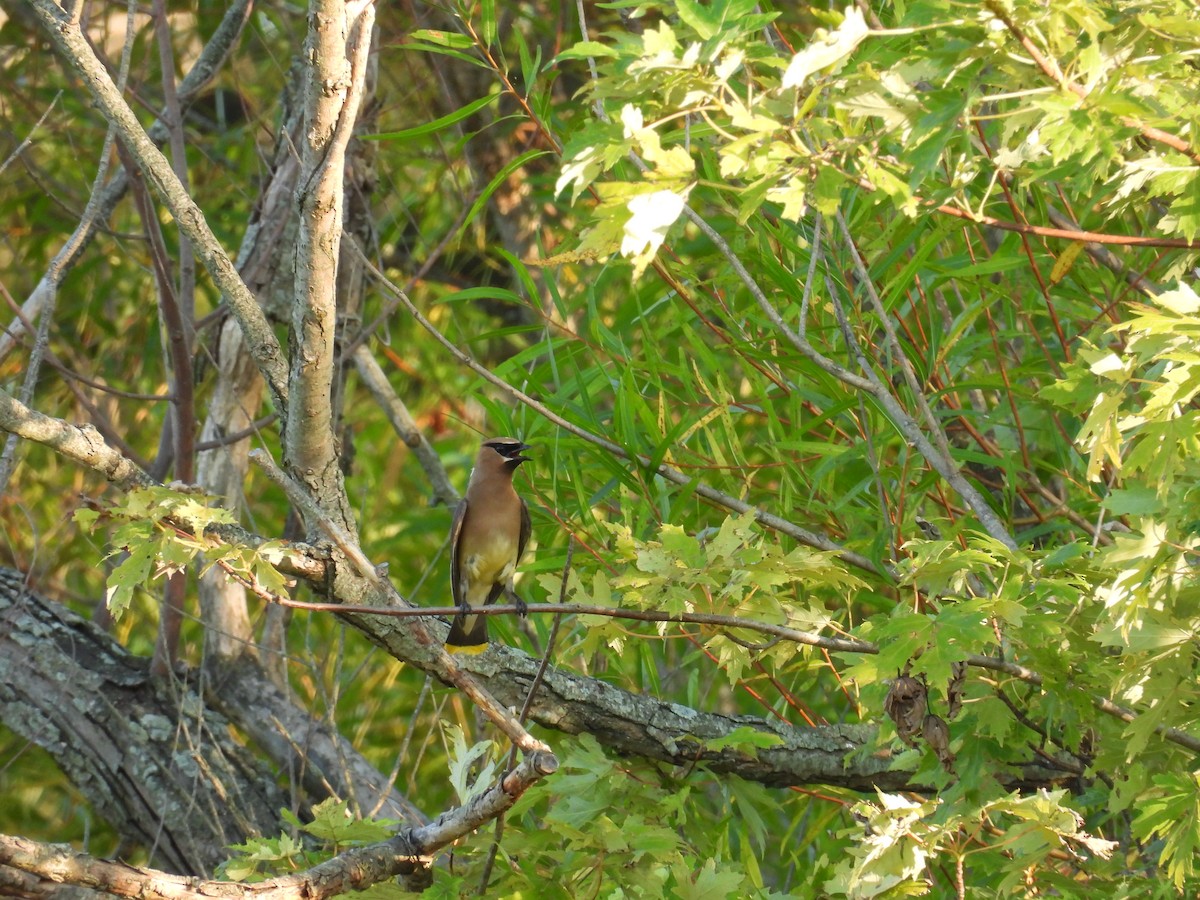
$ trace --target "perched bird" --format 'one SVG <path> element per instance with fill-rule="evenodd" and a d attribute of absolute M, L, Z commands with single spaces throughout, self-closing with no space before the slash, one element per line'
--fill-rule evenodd
<path fill-rule="evenodd" d="M 531 531 L 531 523 L 526 503 L 514 490 L 512 480 L 516 468 L 530 458 L 521 455 L 529 446 L 513 438 L 501 437 L 484 440 L 471 475 L 465 496 L 458 506 L 450 536 L 450 560 L 452 595 L 455 603 L 463 611 L 453 619 L 445 647 L 450 652 L 479 653 L 487 646 L 487 616 L 471 615 L 471 610 L 493 603 L 507 589 L 511 595 L 514 572 L 527 544 Z M 513 593 L 514 602 L 523 609 L 524 603 Z"/>

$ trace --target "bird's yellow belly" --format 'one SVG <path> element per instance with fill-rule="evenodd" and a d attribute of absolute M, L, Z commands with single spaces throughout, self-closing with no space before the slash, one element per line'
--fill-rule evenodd
<path fill-rule="evenodd" d="M 494 540 L 470 555 L 465 560 L 468 579 L 472 584 L 487 585 L 506 581 L 510 578 L 515 567 L 517 546 L 514 542 L 506 540 Z"/>

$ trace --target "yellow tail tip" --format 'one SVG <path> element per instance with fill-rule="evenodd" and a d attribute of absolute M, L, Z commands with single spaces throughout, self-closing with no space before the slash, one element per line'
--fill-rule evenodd
<path fill-rule="evenodd" d="M 455 654 L 476 655 L 484 652 L 489 644 L 486 643 L 475 645 L 457 645 L 445 644 L 444 648 L 448 653 Z"/>

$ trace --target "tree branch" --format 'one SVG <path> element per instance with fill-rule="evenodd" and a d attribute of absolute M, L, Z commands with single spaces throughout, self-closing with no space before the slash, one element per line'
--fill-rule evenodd
<path fill-rule="evenodd" d="M 632 454 L 624 448 L 564 418 L 521 390 L 509 384 L 452 343 L 420 312 L 410 298 L 369 260 L 360 248 L 356 249 L 366 268 L 388 292 L 393 294 L 421 326 L 457 360 L 488 382 L 559 427 L 617 457 L 648 467 L 672 483 L 687 487 L 711 503 L 738 513 L 754 512 L 755 518 L 763 526 L 787 535 L 807 546 L 836 553 L 844 562 L 887 579 L 895 578 L 893 570 L 838 544 L 823 534 L 806 529 L 701 482 L 665 463 L 656 465 L 650 458 L 640 454 Z"/>
<path fill-rule="evenodd" d="M 287 802 L 270 771 L 230 734 L 226 720 L 208 708 L 189 685 L 150 678 L 145 660 L 133 656 L 97 626 L 29 590 L 21 573 L 0 567 L 0 717 L 9 728 L 46 749 L 71 781 L 85 791 L 91 806 L 125 837 L 147 848 L 152 858 L 180 872 L 203 875 L 227 857 L 227 845 L 280 828 L 277 814 Z"/>
<path fill-rule="evenodd" d="M 939 205 L 935 210 L 940 213 L 1002 230 L 1094 244 L 1194 250 L 1200 249 L 1200 241 L 1172 238 L 1118 235 L 1060 227 L 1049 227 L 1006 221 L 964 210 L 948 205 Z"/>
<path fill-rule="evenodd" d="M 342 893 L 361 890 L 397 876 L 413 876 L 420 883 L 437 852 L 510 808 L 530 787 L 556 771 L 557 763 L 550 754 L 532 754 L 480 794 L 427 825 L 402 828 L 392 840 L 349 850 L 305 871 L 250 884 L 237 882 L 198 879 L 91 857 L 66 845 L 46 844 L 8 835 L 0 835 L 0 864 L 55 882 L 67 882 L 138 900 L 217 900 L 243 898 L 250 900 L 327 900 Z"/>
<path fill-rule="evenodd" d="M 114 126 L 148 181 L 170 210 L 181 230 L 192 241 L 199 256 L 241 324 L 256 361 L 269 387 L 278 410 L 286 410 L 287 377 L 281 348 L 261 309 L 211 230 L 202 211 L 179 181 L 169 163 L 142 127 L 81 32 L 80 25 L 50 0 L 29 0 L 31 7 L 53 42 L 81 76 L 105 116 Z"/>
<path fill-rule="evenodd" d="M 146 473 L 107 444 L 94 426 L 87 424 L 74 426 L 31 409 L 0 389 L 0 429 L 23 438 L 48 446 L 67 458 L 74 460 L 98 472 L 123 490 L 149 486 L 155 483 Z"/>
<path fill-rule="evenodd" d="M 353 537 L 356 527 L 345 489 L 334 441 L 332 395 L 335 364 L 335 334 L 337 322 L 337 264 L 342 236 L 345 153 L 360 108 L 374 23 L 374 6 L 369 0 L 348 5 L 340 0 L 311 0 L 304 59 L 309 67 L 304 90 L 304 115 L 295 275 L 295 298 L 291 305 L 289 407 L 284 430 L 284 458 L 290 471 L 306 485 L 315 502 Z"/>

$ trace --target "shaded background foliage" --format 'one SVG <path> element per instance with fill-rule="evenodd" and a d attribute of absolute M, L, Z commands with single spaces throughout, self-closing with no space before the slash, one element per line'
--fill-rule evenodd
<path fill-rule="evenodd" d="M 1141 325 L 1179 339 L 1148 348 L 1127 330 L 1151 298 L 1192 277 L 1200 188 L 1194 146 L 1198 14 L 1185 2 L 879 3 L 856 9 L 680 2 L 615 9 L 586 3 L 586 45 L 574 3 L 380 8 L 369 251 L 449 339 L 570 422 L 606 437 L 639 463 L 565 431 L 458 365 L 384 291 L 372 292 L 347 328 L 375 325 L 369 346 L 462 489 L 478 432 L 519 434 L 539 449 L 519 482 L 530 502 L 538 551 L 523 568 L 523 593 L 554 597 L 569 535 L 577 537 L 575 599 L 736 614 L 877 641 L 880 656 L 838 655 L 785 643 L 753 648 L 697 628 L 567 619 L 555 653 L 558 665 L 698 708 L 813 724 L 880 720 L 889 681 L 912 661 L 944 717 L 952 662 L 997 650 L 1045 677 L 1041 686 L 975 673 L 950 733 L 956 777 L 923 747 L 905 751 L 884 719 L 878 745 L 915 769 L 914 783 L 941 787 L 941 807 L 882 803 L 859 811 L 894 842 L 875 848 L 847 810 L 858 798 L 835 788 L 777 793 L 733 778 L 609 758 L 589 739 L 561 741 L 564 771 L 524 801 L 506 839 L 508 889 L 730 894 L 766 889 L 872 893 L 846 871 L 951 891 L 1020 892 L 1024 865 L 1045 890 L 1090 882 L 1129 897 L 1192 887 L 1199 798 L 1192 755 L 1153 732 L 1157 725 L 1195 735 L 1194 582 L 1194 314 L 1186 293 L 1172 293 L 1174 313 Z M 31 405 L 69 420 L 104 421 L 136 460 L 155 460 L 166 413 L 164 347 L 137 210 L 124 202 L 66 281 L 47 337 L 63 367 L 45 370 Z M 287 674 L 292 690 L 430 814 L 452 803 L 455 750 L 443 724 L 481 733 L 467 701 L 381 653 L 328 615 L 296 613 L 288 626 Z M 3 290 L 16 304 L 29 294 L 86 204 L 105 126 L 18 8 L 2 26 L 5 157 L 31 136 L 0 185 Z M 298 8 L 256 5 L 235 55 L 186 120 L 192 191 L 224 246 L 237 247 L 267 172 L 306 21 Z M 362 546 L 412 602 L 443 605 L 449 509 L 434 504 L 422 470 L 350 372 L 341 441 Z M 85 607 L 104 595 L 103 536 L 81 533 L 69 513 L 106 488 L 44 448 L 25 444 L 4 498 L 5 558 L 45 591 Z M 60 841 L 92 832 L 85 805 L 35 749 L 10 734 L 3 750 L 4 829 Z M 808 554 L 792 537 L 742 524 L 736 552 L 713 549 L 728 511 L 703 500 L 699 483 L 815 532 L 873 562 L 875 572 Z M 258 535 L 283 535 L 290 512 L 282 495 L 252 470 L 237 514 Z M 139 13 L 127 96 L 154 110 L 162 95 L 153 30 Z M 197 293 L 199 407 L 211 389 L 220 297 L 202 274 Z M 175 54 L 185 69 L 222 12 L 203 4 L 169 4 Z M 1175 380 L 1153 466 L 1129 460 L 1155 379 Z M 999 781 L 1028 761 L 1058 765 L 1062 792 L 1021 805 Z M 992 528 L 904 431 L 898 407 L 997 513 Z M 152 652 L 158 599 L 145 592 L 113 633 L 139 656 Z M 685 196 L 719 239 L 694 222 L 638 219 L 631 198 Z M 115 66 L 124 32 L 124 10 L 86 6 L 91 36 Z M 527 625 L 493 619 L 499 641 L 542 649 L 552 622 L 537 615 Z M 1092 695 L 1110 697 L 1142 714 L 1131 726 L 1096 714 Z M 29 341 L 0 363 L 5 388 L 19 388 Z M 1112 859 L 1076 848 L 1074 832 L 1117 842 Z M 844 378 L 872 371 L 896 408 Z M 1161 863 L 1175 887 L 1137 882 L 1138 867 Z M 202 623 L 187 622 L 186 658 L 198 662 Z M 810 67 L 788 68 L 806 47 L 831 48 Z M 663 462 L 696 480 L 680 488 L 654 471 Z M 109 854 L 118 840 L 97 825 L 90 847 Z M 265 426 L 254 441 L 279 456 L 277 430 Z M 628 253 L 639 276 L 617 252 L 630 233 L 648 242 Z M 487 851 L 484 839 L 459 853 L 468 867 Z M 1118 236 L 1109 246 L 1083 241 L 1083 231 Z M 767 306 L 729 260 L 740 259 Z M 814 352 L 789 339 L 770 309 Z"/>

